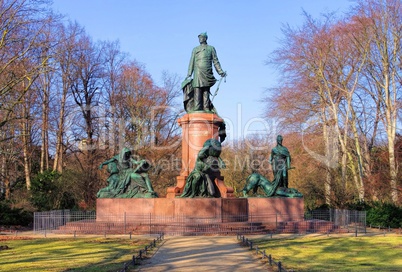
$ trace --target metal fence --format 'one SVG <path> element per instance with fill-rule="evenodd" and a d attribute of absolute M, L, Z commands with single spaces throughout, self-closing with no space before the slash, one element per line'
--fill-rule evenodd
<path fill-rule="evenodd" d="M 366 233 L 366 211 L 349 210 L 341 209 L 332 209 L 328 210 L 316 210 L 305 213 L 305 220 L 319 220 L 331 222 L 340 229 L 345 229 L 350 232 L 351 231 L 363 232 Z"/>
<path fill-rule="evenodd" d="M 34 231 L 38 233 L 48 232 L 70 234 L 155 234 L 164 233 L 168 235 L 229 235 L 267 233 L 310 233 L 319 232 L 323 233 L 336 232 L 366 232 L 366 213 L 361 211 L 339 210 L 322 210 L 309 212 L 303 215 L 269 213 L 257 216 L 250 214 L 241 214 L 216 218 L 178 215 L 177 216 L 135 215 L 126 213 L 119 215 L 103 215 L 101 219 L 96 217 L 95 211 L 82 211 L 58 210 L 57 211 L 41 212 L 34 213 Z"/>
<path fill-rule="evenodd" d="M 38 232 L 59 230 L 62 227 L 73 222 L 78 222 L 85 225 L 85 222 L 96 222 L 96 211 L 82 211 L 60 210 L 52 210 L 54 211 L 38 212 L 34 212 L 34 232 Z"/>

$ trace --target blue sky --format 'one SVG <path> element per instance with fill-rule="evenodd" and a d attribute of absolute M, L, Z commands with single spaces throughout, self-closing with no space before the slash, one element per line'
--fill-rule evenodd
<path fill-rule="evenodd" d="M 186 75 L 192 48 L 198 45 L 198 33 L 208 32 L 208 43 L 216 48 L 221 65 L 228 75 L 227 80 L 220 85 L 219 93 L 214 100 L 214 104 L 222 118 L 226 121 L 229 140 L 246 137 L 251 133 L 258 132 L 265 133 L 272 129 L 272 123 L 268 120 L 261 120 L 264 104 L 258 101 L 262 98 L 265 89 L 277 84 L 277 75 L 273 67 L 264 65 L 270 53 L 279 46 L 279 39 L 282 38 L 281 27 L 285 23 L 293 27 L 301 26 L 304 19 L 302 15 L 303 10 L 317 18 L 323 13 L 335 11 L 340 15 L 348 11 L 353 2 L 349 0 L 211 0 L 204 1 L 185 0 L 54 0 L 53 9 L 65 15 L 71 20 L 78 22 L 94 40 L 119 40 L 122 51 L 129 53 L 131 58 L 143 64 L 156 83 L 160 83 L 162 71 L 167 71 L 184 79 Z M 215 93 L 216 85 L 210 90 Z"/>

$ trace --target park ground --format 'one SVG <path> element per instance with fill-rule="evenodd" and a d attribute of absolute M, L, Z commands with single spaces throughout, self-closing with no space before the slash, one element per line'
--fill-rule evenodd
<path fill-rule="evenodd" d="M 263 250 L 273 258 L 276 262 L 281 261 L 285 269 L 292 269 L 296 271 L 402 271 L 402 236 L 399 230 L 383 230 L 369 229 L 367 234 L 348 233 L 344 234 L 295 234 L 259 235 L 246 235 L 247 239 L 253 242 L 253 250 L 246 246 L 235 236 L 189 236 L 185 237 L 175 236 L 168 236 L 144 258 L 140 265 L 135 267 L 131 266 L 129 271 L 194 271 L 195 267 L 200 271 L 276 271 L 276 267 L 270 267 L 266 260 L 261 259 L 261 254 Z M 83 235 L 74 237 L 73 235 L 39 234 L 24 230 L 16 231 L 0 231 L 0 271 L 98 271 L 114 271 L 121 270 L 125 263 L 129 262 L 134 255 L 155 237 L 146 235 L 142 236 L 114 235 L 106 236 Z M 260 253 L 256 253 L 255 247 L 259 248 Z"/>

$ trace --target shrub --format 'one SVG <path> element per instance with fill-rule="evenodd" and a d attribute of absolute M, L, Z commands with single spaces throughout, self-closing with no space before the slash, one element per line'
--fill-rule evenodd
<path fill-rule="evenodd" d="M 31 186 L 31 196 L 30 200 L 32 204 L 39 211 L 45 211 L 57 209 L 69 209 L 73 208 L 76 204 L 75 198 L 70 190 L 68 181 L 59 173 L 51 170 L 47 170 L 42 173 L 39 173 L 33 178 Z"/>
<path fill-rule="evenodd" d="M 47 210 L 51 210 L 54 208 L 55 200 L 57 193 L 57 181 L 60 177 L 60 173 L 50 171 L 46 171 L 42 173 L 38 173 L 32 180 L 31 185 L 31 203 L 40 211 Z"/>
<path fill-rule="evenodd" d="M 16 225 L 27 226 L 31 224 L 33 220 L 33 217 L 31 212 L 25 211 L 22 209 L 12 208 L 8 202 L 3 201 L 1 202 L 0 203 L 0 225 Z"/>
<path fill-rule="evenodd" d="M 367 213 L 367 225 L 378 227 L 386 227 L 397 228 L 402 227 L 402 208 L 389 203 L 383 203 L 377 202 L 372 204 L 370 208 L 368 208 Z"/>

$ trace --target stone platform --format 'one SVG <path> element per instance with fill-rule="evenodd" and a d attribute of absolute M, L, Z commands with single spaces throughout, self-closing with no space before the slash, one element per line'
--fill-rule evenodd
<path fill-rule="evenodd" d="M 348 231 L 329 221 L 313 219 L 304 220 L 304 204 L 302 198 L 251 198 L 162 198 L 146 199 L 142 198 L 134 199 L 97 199 L 96 219 L 88 219 L 69 222 L 53 232 L 67 233 L 106 234 L 153 234 L 164 233 L 168 235 L 178 235 L 182 236 L 193 235 L 235 235 L 241 233 L 255 234 L 280 233 L 312 233 L 317 232 L 324 233 Z"/>
<path fill-rule="evenodd" d="M 150 217 L 176 218 L 182 220 L 183 218 L 204 219 L 212 219 L 216 222 L 263 221 L 268 217 L 277 222 L 302 220 L 304 215 L 304 205 L 303 198 L 281 198 L 276 198 L 148 198 L 133 198 L 129 199 L 117 198 L 112 199 L 104 198 L 97 199 L 96 221 L 101 222 L 114 221 L 118 218 L 123 218 L 128 221 L 130 217 L 137 219 L 141 217 L 145 218 Z"/>

